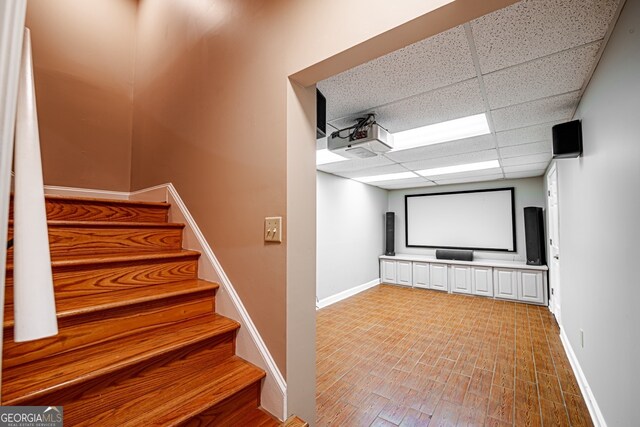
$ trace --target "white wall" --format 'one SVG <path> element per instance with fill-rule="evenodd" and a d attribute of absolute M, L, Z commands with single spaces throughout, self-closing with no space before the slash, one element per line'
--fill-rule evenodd
<path fill-rule="evenodd" d="M 387 209 L 387 190 L 382 189 L 322 172 L 317 172 L 317 297 L 321 300 L 372 281 L 379 278 L 379 265 L 378 258 L 384 252 L 384 214 Z"/>
<path fill-rule="evenodd" d="M 640 408 L 637 386 L 640 382 L 640 276 L 637 265 L 640 258 L 640 61 L 640 0 L 628 0 L 579 107 L 575 117 L 582 120 L 584 151 L 583 157 L 557 161 L 559 190 L 561 287 L 562 301 L 562 324 L 606 422 L 610 426 L 636 426 L 640 417 Z M 584 348 L 580 346 L 579 330 L 584 329 Z"/>
<path fill-rule="evenodd" d="M 522 261 L 526 260 L 524 232 L 523 208 L 529 206 L 545 207 L 545 198 L 543 184 L 543 177 L 521 179 L 492 181 L 441 186 L 424 187 L 413 189 L 394 190 L 389 192 L 389 211 L 396 212 L 396 232 L 395 245 L 396 253 L 430 255 L 435 257 L 435 249 L 421 248 L 407 248 L 405 238 L 405 227 L 404 196 L 408 194 L 424 194 L 440 192 L 457 191 L 510 187 L 515 187 L 516 233 L 516 252 L 478 251 L 474 251 L 474 258 L 479 259 L 511 260 Z"/>

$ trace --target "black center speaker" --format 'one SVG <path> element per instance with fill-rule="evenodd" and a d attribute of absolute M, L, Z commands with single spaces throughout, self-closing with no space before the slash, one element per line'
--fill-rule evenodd
<path fill-rule="evenodd" d="M 572 121 L 556 125 L 552 127 L 553 148 L 553 159 L 564 158 L 575 158 L 580 156 L 583 150 L 582 137 L 581 122 L 577 120 Z"/>
<path fill-rule="evenodd" d="M 545 246 L 544 227 L 543 210 L 539 207 L 525 207 L 524 210 L 525 235 L 526 245 L 526 263 L 529 265 L 543 265 L 546 263 L 545 256 Z"/>
<path fill-rule="evenodd" d="M 386 212 L 385 217 L 385 253 L 386 256 L 395 256 L 395 212 Z"/>

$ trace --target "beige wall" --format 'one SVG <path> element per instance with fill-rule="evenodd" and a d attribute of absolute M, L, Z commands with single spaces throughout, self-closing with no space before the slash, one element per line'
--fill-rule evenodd
<path fill-rule="evenodd" d="M 28 0 L 26 24 L 31 31 L 36 92 L 44 176 L 45 184 L 128 191 L 130 187 L 131 119 L 137 0 Z"/>

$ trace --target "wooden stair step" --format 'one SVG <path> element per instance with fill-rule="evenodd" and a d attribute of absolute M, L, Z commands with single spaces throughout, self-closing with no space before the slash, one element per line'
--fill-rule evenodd
<path fill-rule="evenodd" d="M 47 221 L 51 256 L 90 255 L 117 253 L 121 254 L 144 251 L 177 250 L 182 249 L 182 232 L 185 225 L 180 223 L 122 222 L 78 221 Z M 13 236 L 13 222 L 9 222 L 9 236 Z M 9 250 L 8 257 L 12 255 L 13 250 Z"/>
<path fill-rule="evenodd" d="M 262 427 L 279 427 L 283 424 L 271 415 L 267 413 L 261 408 L 256 408 L 244 414 L 245 415 L 238 419 L 235 425 L 241 426 Z"/>
<path fill-rule="evenodd" d="M 153 202 L 107 199 L 84 198 L 50 195 L 46 195 L 45 203 L 48 220 L 71 220 L 94 221 L 121 221 L 144 222 L 167 222 L 170 204 L 165 202 Z M 9 218 L 13 220 L 13 202 L 10 206 Z"/>
<path fill-rule="evenodd" d="M 72 393 L 74 386 L 78 388 L 92 386 L 106 376 L 130 368 L 135 369 L 138 365 L 153 364 L 153 359 L 214 338 L 225 336 L 230 340 L 233 352 L 235 331 L 239 328 L 239 324 L 232 320 L 216 314 L 212 314 L 176 322 L 171 320 L 164 325 L 135 334 L 41 359 L 13 367 L 5 367 L 3 374 L 2 392 L 2 405 L 14 405 L 37 404 L 43 400 L 58 401 L 60 394 Z"/>

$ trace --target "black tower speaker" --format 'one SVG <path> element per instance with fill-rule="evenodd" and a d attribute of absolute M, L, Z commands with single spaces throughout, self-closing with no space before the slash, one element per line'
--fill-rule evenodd
<path fill-rule="evenodd" d="M 326 99 L 322 93 L 316 88 L 316 103 L 317 111 L 316 109 L 317 121 L 317 132 L 316 137 L 319 138 L 326 136 Z"/>
<path fill-rule="evenodd" d="M 526 263 L 529 265 L 543 265 L 546 263 L 545 256 L 545 244 L 543 214 L 542 208 L 536 207 L 524 207 L 524 214 L 526 249 Z"/>
<path fill-rule="evenodd" d="M 552 127 L 553 148 L 553 159 L 564 158 L 572 158 L 579 157 L 582 153 L 583 148 L 582 143 L 581 121 L 577 120 L 572 121 L 556 125 Z"/>
<path fill-rule="evenodd" d="M 390 256 L 395 256 L 395 250 L 394 246 L 395 238 L 395 212 L 386 212 L 385 217 L 385 224 L 386 236 L 385 255 Z"/>

